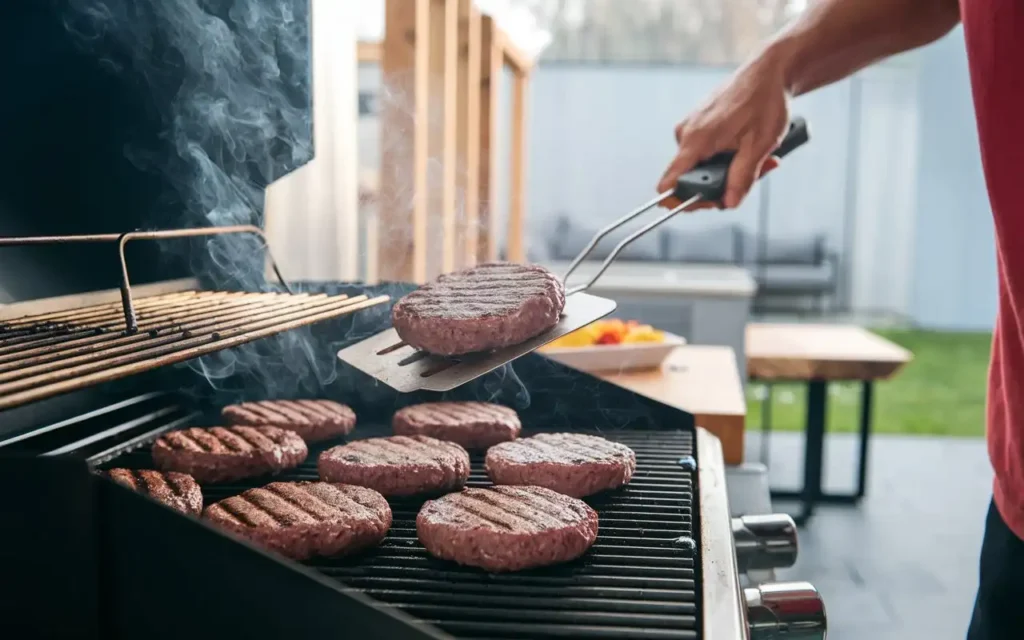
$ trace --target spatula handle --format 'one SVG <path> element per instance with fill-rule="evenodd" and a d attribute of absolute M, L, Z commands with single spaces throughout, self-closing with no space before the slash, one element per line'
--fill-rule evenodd
<path fill-rule="evenodd" d="M 695 196 L 700 196 L 703 201 L 719 202 L 725 194 L 729 167 L 735 155 L 735 151 L 724 151 L 716 154 L 700 163 L 690 171 L 679 177 L 673 195 L 682 202 Z M 809 141 L 809 133 L 806 121 L 801 117 L 796 117 L 791 122 L 788 131 L 772 155 L 782 158 Z"/>

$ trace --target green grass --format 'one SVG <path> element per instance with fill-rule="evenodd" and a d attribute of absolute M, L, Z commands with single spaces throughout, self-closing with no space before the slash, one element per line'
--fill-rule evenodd
<path fill-rule="evenodd" d="M 915 358 L 891 379 L 875 384 L 873 430 L 878 433 L 979 437 L 984 435 L 985 395 L 991 333 L 963 333 L 910 330 L 876 330 L 878 334 L 910 350 Z M 803 430 L 805 421 L 805 386 L 793 384 L 773 385 L 771 420 L 772 429 L 787 431 Z M 861 384 L 857 383 L 836 383 L 830 385 L 827 429 L 834 432 L 852 432 L 858 429 Z M 748 428 L 760 430 L 763 385 L 753 383 L 748 386 Z"/>

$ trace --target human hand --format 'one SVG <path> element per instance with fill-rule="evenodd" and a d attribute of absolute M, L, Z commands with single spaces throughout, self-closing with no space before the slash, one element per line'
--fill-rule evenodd
<path fill-rule="evenodd" d="M 769 59 L 760 58 L 737 71 L 729 81 L 716 91 L 706 103 L 686 117 L 675 129 L 678 151 L 658 184 L 659 194 L 673 189 L 679 176 L 689 171 L 702 160 L 722 151 L 736 151 L 728 172 L 726 192 L 722 202 L 700 202 L 686 210 L 717 207 L 734 208 L 740 205 L 757 179 L 778 166 L 778 159 L 771 155 L 788 129 L 788 98 L 783 70 Z M 672 208 L 681 204 L 677 198 L 670 197 L 661 203 L 663 207 Z"/>

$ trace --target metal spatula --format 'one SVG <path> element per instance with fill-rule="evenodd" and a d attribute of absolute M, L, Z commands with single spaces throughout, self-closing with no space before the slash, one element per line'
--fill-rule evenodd
<path fill-rule="evenodd" d="M 567 283 L 569 277 L 604 237 L 657 205 L 670 196 L 675 196 L 682 203 L 641 228 L 618 243 L 587 283 L 567 288 L 565 305 L 560 321 L 551 329 L 523 343 L 489 352 L 452 357 L 437 356 L 420 351 L 404 343 L 392 328 L 341 350 L 337 355 L 340 359 L 400 392 L 428 391 L 443 392 L 456 388 L 554 340 L 604 317 L 614 311 L 617 305 L 615 301 L 585 293 L 600 277 L 627 245 L 699 201 L 719 202 L 724 194 L 729 166 L 735 154 L 731 152 L 722 152 L 706 160 L 679 178 L 674 189 L 665 192 L 599 231 L 572 262 L 563 279 Z M 781 158 L 810 140 L 806 122 L 796 117 L 774 155 Z"/>

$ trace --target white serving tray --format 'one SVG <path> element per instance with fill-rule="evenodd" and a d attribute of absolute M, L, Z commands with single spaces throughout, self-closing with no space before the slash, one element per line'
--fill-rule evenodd
<path fill-rule="evenodd" d="M 659 343 L 636 343 L 588 346 L 584 347 L 542 348 L 540 353 L 570 367 L 587 372 L 608 372 L 658 368 L 674 349 L 687 343 L 684 338 L 664 332 L 664 341 Z"/>

